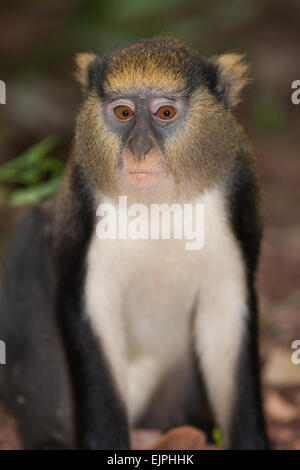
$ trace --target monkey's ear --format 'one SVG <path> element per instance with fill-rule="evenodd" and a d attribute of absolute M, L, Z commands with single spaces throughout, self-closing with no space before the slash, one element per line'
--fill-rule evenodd
<path fill-rule="evenodd" d="M 218 95 L 224 102 L 227 107 L 231 108 L 238 104 L 242 90 L 249 80 L 248 73 L 248 66 L 244 61 L 244 55 L 233 54 L 225 54 L 212 58 L 217 70 L 217 81 L 216 90 Z"/>
<path fill-rule="evenodd" d="M 88 86 L 89 72 L 89 67 L 91 63 L 95 61 L 96 57 L 96 55 L 92 53 L 80 53 L 75 56 L 76 66 L 76 68 L 75 75 L 78 81 L 81 85 L 84 91 L 85 90 L 86 90 Z"/>

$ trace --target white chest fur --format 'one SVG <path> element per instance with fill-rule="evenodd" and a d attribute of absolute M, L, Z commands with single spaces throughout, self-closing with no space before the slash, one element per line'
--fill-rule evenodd
<path fill-rule="evenodd" d="M 188 353 L 190 347 L 195 311 L 201 310 L 202 297 L 207 295 L 212 303 L 220 306 L 217 283 L 222 281 L 221 271 L 228 271 L 234 280 L 234 294 L 243 302 L 245 290 L 245 277 L 239 249 L 228 225 L 221 196 L 217 190 L 212 190 L 203 194 L 195 203 L 204 204 L 204 247 L 198 251 L 186 251 L 185 240 L 130 240 L 99 240 L 95 233 L 91 241 L 87 258 L 86 295 L 86 310 L 96 334 L 99 338 L 113 372 L 117 385 L 126 404 L 129 416 L 132 422 L 143 413 L 156 388 L 172 367 Z M 239 304 L 236 312 L 228 313 L 233 316 L 233 322 L 236 316 L 242 317 Z M 230 291 L 223 300 L 230 303 Z M 230 264 L 229 270 L 223 266 Z M 212 324 L 217 320 L 213 316 Z M 200 354 L 201 344 L 198 348 Z"/>

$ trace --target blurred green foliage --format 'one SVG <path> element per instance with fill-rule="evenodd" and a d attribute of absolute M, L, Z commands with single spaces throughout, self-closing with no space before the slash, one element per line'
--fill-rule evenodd
<path fill-rule="evenodd" d="M 0 181 L 1 187 L 0 198 L 0 202 L 7 202 L 16 204 L 21 203 L 35 203 L 47 197 L 51 196 L 56 192 L 60 182 L 63 165 L 60 160 L 50 155 L 50 152 L 56 147 L 56 141 L 53 137 L 48 137 L 43 140 L 26 151 L 16 158 L 8 162 L 0 167 Z"/>
<path fill-rule="evenodd" d="M 258 93 L 255 99 L 253 108 L 254 120 L 256 128 L 261 132 L 269 134 L 277 134 L 281 133 L 286 125 L 286 119 L 287 121 L 285 110 L 276 96 L 270 93 L 265 92 L 263 93 Z"/>
<path fill-rule="evenodd" d="M 175 35 L 192 46 L 199 47 L 204 55 L 208 53 L 215 53 L 229 49 L 243 49 L 243 35 L 230 34 L 237 28 L 244 27 L 256 18 L 264 8 L 264 4 L 250 0 L 243 0 L 242 9 L 239 0 L 227 0 L 223 2 L 208 0 L 85 0 L 70 6 L 67 15 L 61 22 L 61 26 L 55 35 L 51 36 L 51 40 L 42 39 L 35 47 L 27 63 L 30 67 L 34 66 L 49 70 L 51 66 L 56 65 L 59 57 L 65 62 L 77 52 L 91 51 L 102 54 L 114 48 L 128 43 L 135 40 L 159 34 Z"/>
<path fill-rule="evenodd" d="M 219 446 L 223 448 L 225 448 L 225 446 L 221 430 L 218 428 L 214 428 L 212 431 L 212 437 L 214 442 Z"/>

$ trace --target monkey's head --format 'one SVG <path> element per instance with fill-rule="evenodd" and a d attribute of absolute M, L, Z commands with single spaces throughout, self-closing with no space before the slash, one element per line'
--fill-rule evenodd
<path fill-rule="evenodd" d="M 243 57 L 235 54 L 227 54 L 207 59 L 200 56 L 197 52 L 174 39 L 165 37 L 158 37 L 134 43 L 128 47 L 118 49 L 101 59 L 93 54 L 78 54 L 77 59 L 77 76 L 84 90 L 85 97 L 78 119 L 75 143 L 78 162 L 89 175 L 89 179 L 102 189 L 128 186 L 139 191 L 160 187 L 171 178 L 180 189 L 193 185 L 201 189 L 218 181 L 231 166 L 240 143 L 240 130 L 230 110 L 239 102 L 241 90 L 247 81 L 247 67 L 242 61 Z"/>

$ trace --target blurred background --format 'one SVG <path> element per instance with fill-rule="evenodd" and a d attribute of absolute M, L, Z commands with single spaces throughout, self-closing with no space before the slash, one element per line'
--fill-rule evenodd
<path fill-rule="evenodd" d="M 265 401 L 270 436 L 279 449 L 300 449 L 300 366 L 291 362 L 291 343 L 300 337 L 300 107 L 291 102 L 291 83 L 300 78 L 300 0 L 177 0 L 1 0 L 0 13 L 0 79 L 6 83 L 6 104 L 0 104 L 0 262 L 4 255 L 12 233 L 32 204 L 53 195 L 57 188 L 73 135 L 76 112 L 80 103 L 80 90 L 74 78 L 74 54 L 91 51 L 100 55 L 134 40 L 159 34 L 175 35 L 207 56 L 230 51 L 244 53 L 251 64 L 252 82 L 243 95 L 243 101 L 235 112 L 253 141 L 261 175 L 265 229 L 258 280 L 261 320 L 261 355 Z M 11 421 L 0 412 L 0 442 L 5 447 L 11 436 Z"/>

